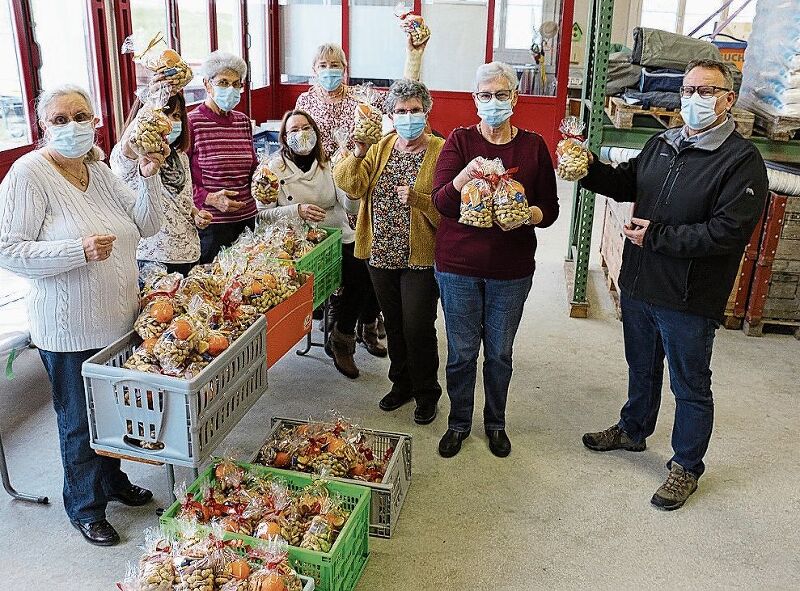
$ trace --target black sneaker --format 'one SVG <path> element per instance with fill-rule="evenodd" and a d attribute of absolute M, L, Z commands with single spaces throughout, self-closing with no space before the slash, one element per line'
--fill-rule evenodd
<path fill-rule="evenodd" d="M 438 406 L 436 402 L 427 402 L 419 403 L 418 401 L 414 414 L 414 422 L 420 425 L 427 425 L 434 421 L 437 415 L 438 410 Z"/>
<path fill-rule="evenodd" d="M 82 524 L 78 522 L 72 521 L 72 525 L 77 529 L 90 544 L 101 546 L 112 546 L 118 544 L 120 540 L 119 535 L 113 527 L 105 518 L 98 521 L 86 524 Z"/>
<path fill-rule="evenodd" d="M 396 410 L 413 400 L 412 393 L 393 390 L 382 398 L 378 406 L 383 410 L 389 412 Z"/>
<path fill-rule="evenodd" d="M 440 455 L 445 458 L 453 457 L 460 451 L 462 443 L 470 434 L 469 430 L 465 432 L 458 432 L 451 429 L 448 429 L 439 442 L 438 449 Z"/>
<path fill-rule="evenodd" d="M 646 445 L 645 441 L 638 443 L 634 442 L 621 428 L 619 425 L 615 425 L 605 430 L 598 432 L 584 434 L 582 438 L 583 444 L 591 450 L 603 452 L 622 449 L 623 450 L 635 452 L 640 452 L 646 450 Z"/>

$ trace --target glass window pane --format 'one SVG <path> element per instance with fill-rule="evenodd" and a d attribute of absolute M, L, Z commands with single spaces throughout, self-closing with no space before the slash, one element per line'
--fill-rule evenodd
<path fill-rule="evenodd" d="M 92 43 L 92 32 L 88 24 L 87 4 L 85 0 L 63 0 L 59 2 L 52 2 L 48 0 L 31 0 L 35 37 L 41 50 L 42 66 L 40 70 L 40 79 L 44 90 L 66 83 L 75 84 L 88 90 L 94 101 L 95 114 L 99 117 L 99 91 L 96 84 L 95 58 Z"/>
<path fill-rule="evenodd" d="M 687 35 L 705 20 L 713 13 L 720 8 L 723 0 L 696 0 L 692 2 L 686 2 L 683 25 L 683 34 Z M 722 22 L 719 13 L 708 23 L 692 37 L 699 37 L 703 35 L 712 33 L 717 23 Z"/>
<path fill-rule="evenodd" d="M 266 0 L 248 0 L 247 5 L 248 29 L 250 38 L 249 57 L 249 75 L 251 89 L 266 87 L 269 83 L 269 37 L 267 4 Z"/>
<path fill-rule="evenodd" d="M 488 17 L 488 6 L 486 0 L 427 0 L 423 5 L 422 15 L 432 30 L 431 39 L 426 49 L 423 68 L 423 81 L 433 90 L 473 91 L 476 66 L 485 63 L 486 49 L 486 36 Z M 446 67 L 435 67 L 434 64 L 447 64 Z"/>
<path fill-rule="evenodd" d="M 643 0 L 642 5 L 640 23 L 642 27 L 658 29 L 676 33 L 679 0 Z"/>
<path fill-rule="evenodd" d="M 317 47 L 324 43 L 334 43 L 341 44 L 342 17 L 341 12 L 341 0 L 279 0 L 280 32 L 281 36 L 280 45 L 282 49 L 281 62 L 281 81 L 287 83 L 306 83 L 312 75 L 312 62 Z"/>
<path fill-rule="evenodd" d="M 180 48 L 182 57 L 190 66 L 195 74 L 193 79 L 184 90 L 185 98 L 188 103 L 195 103 L 204 100 L 206 95 L 199 68 L 210 52 L 210 42 L 208 4 L 208 0 L 177 0 L 178 10 Z"/>
<path fill-rule="evenodd" d="M 22 77 L 19 65 L 16 36 L 9 2 L 0 7 L 0 151 L 26 145 L 31 143 L 30 130 L 22 88 Z"/>
<path fill-rule="evenodd" d="M 394 13 L 395 0 L 350 0 L 350 37 L 349 74 L 351 84 L 358 84 L 370 81 L 379 86 L 389 86 L 395 79 L 402 78 L 406 51 L 406 36 L 400 27 L 400 21 Z"/>
<path fill-rule="evenodd" d="M 218 49 L 242 56 L 242 44 L 241 21 L 240 5 L 239 0 L 217 0 L 216 5 Z"/>
<path fill-rule="evenodd" d="M 159 33 L 161 33 L 167 45 L 170 41 L 167 24 L 167 12 L 165 0 L 131 0 L 131 16 L 133 33 L 136 43 L 144 48 L 149 41 Z M 152 76 L 152 72 L 135 63 L 137 89 L 146 86 Z M 161 43 L 159 47 L 165 47 Z"/>
<path fill-rule="evenodd" d="M 515 67 L 519 77 L 521 93 L 550 96 L 555 95 L 557 74 L 562 0 L 495 0 L 495 22 L 494 59 L 505 62 Z"/>

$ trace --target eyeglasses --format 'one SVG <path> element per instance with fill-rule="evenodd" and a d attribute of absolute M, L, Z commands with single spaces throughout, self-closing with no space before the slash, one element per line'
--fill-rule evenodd
<path fill-rule="evenodd" d="M 422 108 L 414 108 L 410 109 L 395 109 L 393 112 L 394 115 L 417 114 L 420 114 L 424 112 Z"/>
<path fill-rule="evenodd" d="M 73 121 L 77 123 L 82 123 L 90 121 L 93 119 L 93 114 L 84 112 L 79 112 L 71 118 L 65 115 L 58 115 L 47 121 L 53 125 L 65 125 Z"/>
<path fill-rule="evenodd" d="M 733 89 L 709 85 L 703 85 L 701 86 L 681 86 L 679 90 L 681 96 L 685 98 L 689 98 L 696 92 L 703 98 L 708 98 L 714 96 L 719 91 L 729 92 Z"/>
<path fill-rule="evenodd" d="M 213 82 L 213 85 L 222 88 L 227 88 L 232 87 L 239 90 L 243 88 L 243 83 L 240 81 L 236 81 L 232 83 L 223 79 L 218 81 Z"/>
<path fill-rule="evenodd" d="M 479 102 L 487 103 L 494 97 L 499 101 L 507 101 L 513 96 L 513 91 L 507 90 L 501 90 L 493 93 L 491 92 L 478 92 L 472 94 Z"/>

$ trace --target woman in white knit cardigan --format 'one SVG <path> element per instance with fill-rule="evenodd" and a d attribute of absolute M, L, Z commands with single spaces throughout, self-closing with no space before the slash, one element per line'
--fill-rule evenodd
<path fill-rule="evenodd" d="M 107 546 L 119 542 L 118 534 L 105 518 L 106 503 L 111 499 L 133 506 L 145 504 L 153 497 L 151 492 L 131 484 L 117 459 L 99 456 L 91 449 L 81 365 L 86 359 L 130 330 L 138 310 L 136 247 L 141 238 L 155 234 L 162 224 L 161 181 L 157 173 L 164 159 L 160 153 L 139 159 L 138 195 L 116 177 L 102 160 L 102 152 L 93 144 L 97 121 L 87 91 L 70 84 L 42 94 L 38 100 L 37 115 L 46 138 L 43 147 L 18 159 L 0 184 L 0 266 L 31 280 L 28 307 L 32 341 L 38 348 L 51 382 L 64 470 L 63 504 L 72 523 L 90 543 Z"/>

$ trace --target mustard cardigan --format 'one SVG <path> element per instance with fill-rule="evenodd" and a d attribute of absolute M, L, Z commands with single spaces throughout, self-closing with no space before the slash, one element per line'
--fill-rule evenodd
<path fill-rule="evenodd" d="M 393 133 L 382 138 L 380 142 L 370 147 L 363 159 L 351 155 L 337 165 L 333 172 L 336 185 L 348 193 L 351 197 L 361 199 L 355 238 L 355 257 L 366 260 L 370 259 L 373 237 L 372 214 L 372 196 L 378 181 L 390 157 L 398 134 Z M 410 190 L 408 203 L 411 208 L 409 246 L 410 244 L 409 266 L 429 267 L 433 266 L 434 256 L 435 232 L 441 218 L 432 201 L 432 185 L 436 163 L 444 144 L 443 139 L 430 135 L 427 149 L 414 185 Z"/>

